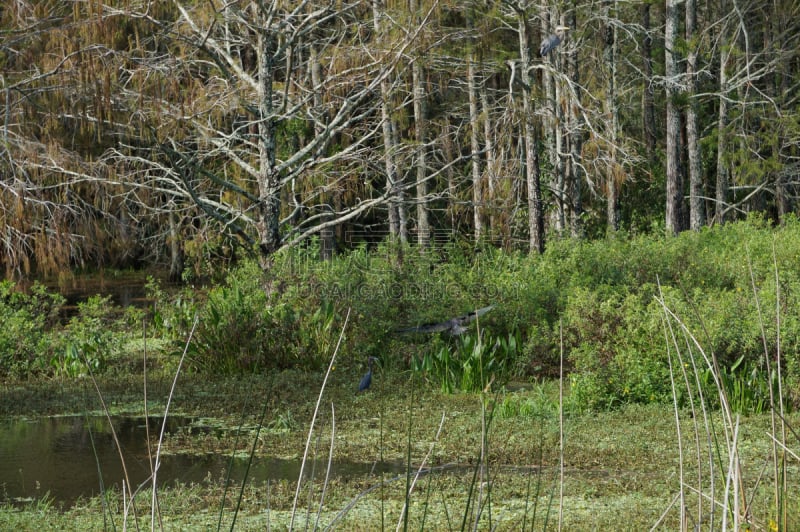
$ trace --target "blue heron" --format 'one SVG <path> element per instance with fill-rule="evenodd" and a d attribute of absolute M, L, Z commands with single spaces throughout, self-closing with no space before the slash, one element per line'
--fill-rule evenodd
<path fill-rule="evenodd" d="M 370 387 L 372 379 L 373 367 L 376 358 L 372 356 L 368 356 L 368 371 L 362 378 L 359 384 L 358 391 L 361 392 L 366 390 Z"/>
<path fill-rule="evenodd" d="M 419 332 L 420 333 L 447 332 L 454 337 L 463 333 L 467 330 L 467 325 L 472 321 L 493 309 L 492 305 L 474 311 L 464 315 L 452 318 L 442 322 L 426 324 L 415 327 L 406 328 L 395 331 L 401 333 Z"/>
<path fill-rule="evenodd" d="M 564 37 L 565 33 L 570 28 L 567 26 L 557 26 L 554 34 L 552 34 L 542 41 L 539 52 L 542 57 L 546 56 L 553 50 L 560 45 Z"/>

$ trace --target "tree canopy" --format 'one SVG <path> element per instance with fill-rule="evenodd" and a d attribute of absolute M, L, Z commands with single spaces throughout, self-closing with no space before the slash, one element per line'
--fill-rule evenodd
<path fill-rule="evenodd" d="M 483 2 L 366 0 L 234 1 L 78 0 L 74 2 L 17 1 L 0 8 L 0 100 L 3 116 L 0 167 L 0 240 L 5 274 L 55 273 L 69 268 L 169 264 L 176 276 L 185 265 L 255 253 L 266 260 L 279 249 L 316 238 L 323 256 L 345 247 L 389 237 L 424 245 L 452 235 L 541 253 L 548 238 L 601 236 L 622 227 L 639 231 L 659 226 L 676 233 L 759 211 L 777 222 L 796 210 L 800 149 L 800 41 L 800 6 L 789 0 L 768 3 L 725 0 L 713 3 L 502 0 Z M 561 43 L 542 58 L 538 46 L 560 27 Z"/>

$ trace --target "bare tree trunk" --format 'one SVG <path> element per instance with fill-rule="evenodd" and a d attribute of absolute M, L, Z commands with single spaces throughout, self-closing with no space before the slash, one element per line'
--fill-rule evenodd
<path fill-rule="evenodd" d="M 280 210 L 280 178 L 277 174 L 275 163 L 275 128 L 273 110 L 273 81 L 274 67 L 272 63 L 275 44 L 271 35 L 266 33 L 258 33 L 258 46 L 256 51 L 258 63 L 258 100 L 260 118 L 258 122 L 259 144 L 259 174 L 258 219 L 255 224 L 258 235 L 263 267 L 267 268 L 269 261 L 268 257 L 280 247 L 281 241 L 279 230 Z"/>
<path fill-rule="evenodd" d="M 426 178 L 427 170 L 425 141 L 427 125 L 426 110 L 426 100 L 422 67 L 419 56 L 413 60 L 412 70 L 413 99 L 415 140 L 417 145 L 416 156 L 416 187 L 417 219 L 417 244 L 424 249 L 430 245 L 430 225 L 427 201 L 428 188 Z M 409 7 L 414 24 L 420 24 L 417 0 L 410 0 Z"/>
<path fill-rule="evenodd" d="M 729 173 L 726 160 L 728 140 L 727 122 L 728 118 L 728 75 L 727 68 L 730 53 L 727 49 L 726 29 L 723 24 L 719 40 L 720 46 L 719 92 L 717 126 L 717 161 L 715 191 L 715 223 L 721 224 L 725 222 L 728 199 Z M 724 11 L 726 2 L 722 0 L 722 8 Z"/>
<path fill-rule="evenodd" d="M 545 244 L 544 235 L 544 215 L 540 181 L 540 168 L 535 126 L 530 115 L 525 124 L 526 172 L 526 181 L 528 192 L 529 230 L 529 248 L 531 252 L 543 253 Z M 533 112 L 531 104 L 528 112 Z"/>
<path fill-rule="evenodd" d="M 530 34 L 525 11 L 519 8 L 517 12 L 518 22 L 518 34 L 520 50 L 520 74 L 523 96 L 523 118 L 526 171 L 526 179 L 528 199 L 529 251 L 540 253 L 544 252 L 544 220 L 541 194 L 540 173 L 534 117 L 534 110 L 531 89 L 531 81 L 529 73 L 531 64 L 530 49 Z"/>
<path fill-rule="evenodd" d="M 312 97 L 315 109 L 322 109 L 323 98 L 321 93 L 322 87 L 322 69 L 319 57 L 318 47 L 315 43 L 311 43 L 309 47 L 309 67 L 311 80 L 311 84 L 313 92 Z M 333 256 L 336 246 L 335 233 L 334 228 L 326 228 L 320 231 L 319 250 L 321 260 L 330 260 Z M 314 122 L 315 135 L 321 135 L 323 130 L 321 122 Z M 336 196 L 339 193 L 335 190 L 330 193 L 334 195 L 334 202 L 336 202 Z M 333 211 L 330 218 L 334 217 Z"/>
<path fill-rule="evenodd" d="M 561 124 L 564 123 L 560 105 L 560 93 L 559 82 L 555 73 L 560 63 L 558 48 L 545 58 L 541 58 L 543 62 L 549 62 L 551 68 L 543 68 L 542 81 L 545 92 L 545 99 L 549 110 L 543 124 L 543 140 L 550 164 L 551 172 L 550 181 L 555 203 L 555 225 L 557 232 L 562 233 L 565 228 L 564 204 L 565 196 L 563 175 L 562 146 Z M 557 23 L 549 8 L 545 6 L 542 10 L 541 23 L 541 34 L 545 36 L 550 35 Z"/>
<path fill-rule="evenodd" d="M 485 169 L 487 178 L 486 180 L 488 189 L 484 201 L 489 217 L 489 230 L 494 239 L 499 232 L 497 225 L 496 186 L 496 182 L 498 174 L 498 158 L 495 153 L 495 132 L 488 97 L 486 83 L 482 81 L 479 86 L 479 92 L 483 119 L 484 139 L 484 148 L 486 156 Z"/>
<path fill-rule="evenodd" d="M 570 151 L 566 176 L 568 195 L 570 202 L 570 229 L 572 237 L 582 237 L 584 233 L 583 227 L 582 178 L 581 156 L 583 139 L 581 124 L 580 101 L 572 101 L 573 95 L 576 99 L 580 97 L 580 77 L 577 47 L 571 46 L 567 55 L 567 72 L 574 90 L 569 91 L 567 95 L 568 107 L 568 136 Z M 577 28 L 577 22 L 576 7 L 570 11 L 568 27 Z"/>
<path fill-rule="evenodd" d="M 386 187 L 389 192 L 389 200 L 387 204 L 389 233 L 393 237 L 402 238 L 401 224 L 400 205 L 398 190 L 399 185 L 398 180 L 399 176 L 395 159 L 396 152 L 394 120 L 392 116 L 392 109 L 390 81 L 387 76 L 380 82 L 381 98 L 381 109 L 382 131 L 384 150 L 383 158 L 386 175 Z M 374 28 L 379 40 L 386 38 L 383 20 L 385 8 L 384 0 L 373 0 L 373 14 Z"/>
<path fill-rule="evenodd" d="M 649 161 L 653 161 L 655 156 L 656 136 L 654 95 L 653 90 L 652 39 L 650 35 L 650 12 L 651 6 L 650 2 L 643 2 L 641 7 L 642 19 L 642 26 L 645 32 L 643 37 L 641 50 L 643 63 L 644 81 L 642 108 L 644 136 L 647 155 Z"/>
<path fill-rule="evenodd" d="M 480 132 L 477 81 L 477 75 L 475 71 L 475 52 L 470 50 L 467 60 L 467 75 L 469 107 L 471 151 L 471 169 L 473 192 L 473 206 L 474 238 L 477 243 L 483 238 L 484 229 L 483 222 L 483 195 L 481 179 L 480 148 L 479 130 Z"/>
<path fill-rule="evenodd" d="M 619 213 L 618 196 L 620 183 L 618 183 L 617 140 L 619 114 L 616 102 L 616 78 L 617 74 L 616 57 L 616 33 L 615 26 L 611 21 L 611 0 L 603 0 L 603 12 L 606 22 L 604 30 L 604 44 L 603 55 L 608 78 L 606 88 L 605 112 L 609 129 L 608 134 L 610 154 L 610 161 L 606 168 L 607 230 L 616 232 L 619 228 Z M 616 16 L 616 0 L 614 0 L 614 16 Z"/>
<path fill-rule="evenodd" d="M 443 127 L 442 142 L 442 150 L 444 159 L 448 193 L 448 211 L 450 215 L 450 230 L 455 231 L 457 224 L 457 214 L 458 205 L 456 201 L 457 192 L 456 177 L 452 164 L 448 164 L 455 160 L 456 156 L 456 151 L 453 138 L 454 134 L 452 125 L 447 117 L 445 117 L 445 123 Z"/>
<path fill-rule="evenodd" d="M 683 182 L 680 164 L 680 138 L 681 132 L 679 111 L 675 100 L 678 93 L 679 79 L 678 58 L 676 48 L 677 43 L 678 15 L 677 0 L 666 0 L 665 50 L 666 98 L 666 224 L 667 232 L 674 235 L 679 233 L 682 228 Z"/>
<path fill-rule="evenodd" d="M 686 110 L 686 127 L 690 190 L 689 204 L 690 212 L 690 228 L 696 231 L 701 229 L 705 224 L 705 208 L 702 161 L 700 156 L 697 108 L 697 103 L 694 97 L 697 91 L 697 44 L 695 40 L 696 24 L 696 0 L 686 0 L 686 41 L 691 44 L 687 59 L 687 77 L 689 88 L 689 100 Z"/>
<path fill-rule="evenodd" d="M 395 152 L 393 156 L 396 174 L 395 193 L 399 226 L 399 233 L 400 241 L 404 243 L 408 243 L 408 209 L 403 172 L 398 169 L 399 167 L 397 161 L 399 148 L 401 145 L 401 137 L 399 128 L 396 120 L 392 119 L 391 123 L 392 141 L 392 145 Z"/>
<path fill-rule="evenodd" d="M 563 155 L 565 151 L 564 146 L 567 134 L 562 86 L 563 82 L 558 74 L 561 70 L 562 64 L 562 55 L 558 48 L 548 56 L 547 60 L 551 61 L 550 84 L 548 88 L 548 98 L 551 108 L 551 112 L 548 133 L 552 140 L 549 146 L 552 169 L 551 189 L 554 193 L 556 206 L 555 219 L 556 232 L 563 235 L 567 229 L 567 210 L 568 198 L 565 162 Z M 549 35 L 560 22 L 554 11 L 550 10 L 548 22 L 543 28 L 543 35 Z"/>
<path fill-rule="evenodd" d="M 552 106 L 553 116 L 551 132 L 554 142 L 552 148 L 551 158 L 553 166 L 552 189 L 555 193 L 556 203 L 556 229 L 559 234 L 563 234 L 567 228 L 566 215 L 567 193 L 566 188 L 565 161 L 561 154 L 565 152 L 564 147 L 565 133 L 564 129 L 565 119 L 562 104 L 562 97 L 561 82 L 557 76 L 553 76 L 553 95 Z M 561 59 L 556 56 L 555 64 L 560 65 Z"/>

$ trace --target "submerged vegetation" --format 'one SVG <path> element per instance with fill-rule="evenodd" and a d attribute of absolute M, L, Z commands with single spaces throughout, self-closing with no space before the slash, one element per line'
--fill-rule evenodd
<path fill-rule="evenodd" d="M 800 221 L 792 220 L 775 229 L 756 219 L 667 238 L 631 234 L 594 242 L 556 242 L 540 257 L 453 245 L 421 254 L 388 244 L 320 261 L 299 249 L 276 255 L 268 274 L 258 265 L 244 261 L 217 285 L 166 290 L 153 280 L 149 287 L 151 308 L 121 313 L 102 298 L 89 299 L 70 320 L 58 319 L 63 300 L 37 286 L 24 295 L 7 282 L 0 286 L 0 313 L 7 325 L 0 333 L 6 387 L 0 416 L 117 410 L 140 414 L 142 407 L 164 411 L 169 396 L 176 413 L 217 418 L 228 427 L 220 433 L 168 437 L 152 444 L 165 452 L 209 452 L 242 456 L 347 457 L 365 462 L 405 464 L 408 473 L 395 478 L 384 473 L 361 480 L 328 479 L 323 473 L 307 473 L 302 484 L 281 482 L 226 487 L 225 482 L 164 488 L 151 515 L 151 486 L 136 494 L 134 511 L 130 493 L 107 491 L 103 502 L 92 498 L 65 510 L 46 498 L 21 508 L 6 502 L 0 509 L 0 524 L 25 528 L 70 521 L 92 528 L 119 528 L 122 516 L 144 528 L 155 518 L 159 526 L 262 528 L 266 525 L 380 529 L 404 522 L 418 528 L 554 529 L 559 525 L 576 529 L 612 527 L 623 520 L 638 529 L 650 526 L 790 530 L 800 523 L 799 419 L 794 411 L 800 396 L 800 325 L 794 311 L 800 302 Z M 459 338 L 394 334 L 397 328 L 441 319 L 491 304 L 495 307 Z M 369 392 L 355 393 L 369 355 L 379 359 Z"/>

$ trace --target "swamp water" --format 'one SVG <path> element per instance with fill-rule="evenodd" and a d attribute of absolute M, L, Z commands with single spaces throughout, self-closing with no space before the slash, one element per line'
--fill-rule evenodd
<path fill-rule="evenodd" d="M 22 503 L 47 496 L 55 503 L 70 507 L 78 498 L 99 495 L 104 488 L 120 490 L 125 474 L 117 445 L 105 417 L 66 416 L 33 419 L 0 419 L 0 502 Z M 77 304 L 96 294 L 110 297 L 112 303 L 121 307 L 145 307 L 151 303 L 146 294 L 147 276 L 143 273 L 134 272 L 113 276 L 98 275 L 78 276 L 65 283 L 45 282 L 49 289 L 60 293 L 66 298 L 61 317 L 66 320 L 77 313 Z M 248 462 L 247 458 L 235 458 L 231 468 L 229 455 L 176 454 L 161 456 L 158 474 L 158 486 L 180 483 L 218 482 L 229 476 L 234 483 L 240 484 L 245 477 Z M 135 488 L 150 478 L 150 461 L 147 442 L 147 430 L 144 417 L 111 417 L 130 481 Z M 255 457 L 247 476 L 248 482 L 260 484 L 270 480 L 298 480 L 302 459 Z M 348 462 L 337 461 L 332 464 L 331 476 L 341 478 L 363 478 L 371 474 L 396 473 L 404 470 L 403 465 Z M 217 430 L 200 425 L 192 419 L 172 416 L 168 420 L 166 432 L 184 430 L 205 431 Z M 306 477 L 312 469 L 320 479 L 327 466 L 326 460 L 307 463 Z M 154 417 L 149 422 L 150 441 L 157 441 L 162 419 Z M 175 286 L 162 281 L 162 286 Z"/>
<path fill-rule="evenodd" d="M 80 497 L 99 495 L 102 475 L 102 487 L 120 489 L 124 475 L 119 453 L 106 417 L 42 417 L 36 420 L 0 420 L 0 501 L 23 502 L 49 496 L 54 503 L 70 506 Z M 166 486 L 179 482 L 183 483 L 225 480 L 231 457 L 227 455 L 182 455 L 162 455 L 158 476 L 158 486 Z M 111 417 L 131 483 L 136 487 L 150 477 L 145 418 L 141 417 Z M 263 483 L 268 480 L 296 480 L 300 474 L 301 459 L 288 460 L 256 456 L 248 474 L 248 482 Z M 333 462 L 331 475 L 341 478 L 363 478 L 373 473 L 402 471 L 402 466 L 387 464 L 377 468 L 371 463 Z M 173 417 L 168 419 L 166 431 L 175 431 L 190 427 L 194 430 L 205 430 L 188 418 Z M 247 458 L 236 458 L 229 477 L 236 483 L 240 483 L 246 474 Z M 152 417 L 149 424 L 151 439 L 157 441 L 162 419 Z M 317 476 L 323 475 L 327 464 L 320 461 L 307 464 L 306 473 L 314 466 Z"/>

